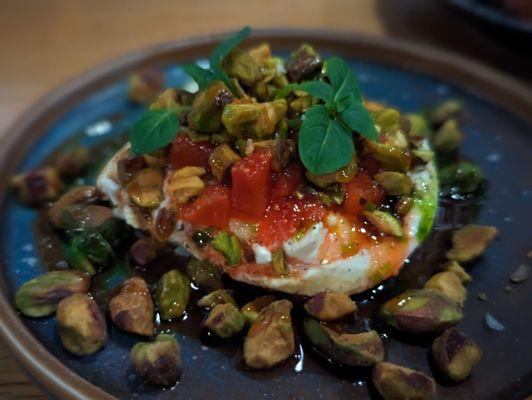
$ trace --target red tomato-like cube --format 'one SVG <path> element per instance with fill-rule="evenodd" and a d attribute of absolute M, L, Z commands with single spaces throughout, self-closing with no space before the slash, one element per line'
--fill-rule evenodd
<path fill-rule="evenodd" d="M 214 186 L 207 186 L 193 202 L 182 207 L 180 213 L 180 218 L 193 224 L 211 226 L 222 229 L 226 228 L 228 224 L 231 205 L 230 196 L 230 189 L 222 185 L 216 185 Z"/>
<path fill-rule="evenodd" d="M 212 143 L 204 141 L 193 141 L 185 134 L 179 134 L 170 146 L 170 164 L 176 169 L 182 168 L 188 166 L 196 166 L 208 169 L 209 168 L 208 159 L 215 147 Z"/>
<path fill-rule="evenodd" d="M 259 220 L 263 215 L 268 205 L 271 194 L 271 176 L 270 167 L 272 156 L 269 151 L 255 151 L 250 155 L 241 159 L 233 165 L 231 170 L 232 186 L 232 215 L 239 219 L 251 222 Z"/>

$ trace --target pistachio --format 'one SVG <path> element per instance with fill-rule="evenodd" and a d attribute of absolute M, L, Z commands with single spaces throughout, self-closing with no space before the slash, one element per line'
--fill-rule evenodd
<path fill-rule="evenodd" d="M 403 231 L 401 223 L 397 218 L 386 212 L 378 210 L 374 210 L 368 211 L 367 210 L 362 213 L 366 219 L 382 233 L 398 237 L 403 237 Z"/>
<path fill-rule="evenodd" d="M 467 296 L 467 292 L 460 279 L 454 272 L 444 271 L 434 275 L 425 283 L 424 288 L 433 289 L 438 291 L 461 306 L 463 306 Z"/>
<path fill-rule="evenodd" d="M 205 326 L 218 336 L 222 338 L 227 339 L 239 333 L 243 328 L 245 323 L 245 319 L 238 309 L 232 303 L 226 303 L 222 304 L 217 304 L 210 312 L 205 322 Z"/>
<path fill-rule="evenodd" d="M 308 314 L 322 321 L 333 321 L 353 313 L 357 311 L 357 307 L 355 303 L 348 295 L 341 293 L 330 293 L 322 292 L 317 294 L 305 302 L 304 307 Z"/>
<path fill-rule="evenodd" d="M 431 161 L 434 157 L 434 152 L 430 150 L 422 149 L 414 149 L 411 151 L 414 158 L 414 159 L 418 159 L 423 163 L 427 163 Z"/>
<path fill-rule="evenodd" d="M 90 355 L 100 350 L 107 341 L 107 327 L 105 319 L 97 304 L 89 295 L 77 293 L 65 298 L 58 303 L 57 308 L 57 320 L 60 339 L 65 348 L 74 354 L 79 355 Z"/>
<path fill-rule="evenodd" d="M 454 194 L 465 195 L 478 192 L 483 186 L 486 179 L 481 169 L 473 163 L 462 161 L 439 169 L 440 189 L 441 195 L 446 196 Z"/>
<path fill-rule="evenodd" d="M 18 309 L 25 315 L 31 317 L 42 317 L 52 314 L 56 309 L 57 303 L 62 299 L 76 293 L 85 293 L 89 290 L 90 284 L 90 277 L 82 272 L 71 270 L 66 270 L 62 271 L 51 271 L 30 280 L 23 284 L 17 291 L 15 295 L 15 303 Z"/>
<path fill-rule="evenodd" d="M 281 172 L 287 167 L 291 160 L 292 156 L 292 151 L 294 147 L 294 143 L 290 140 L 275 139 L 269 140 L 254 142 L 254 147 L 257 149 L 263 148 L 268 150 L 272 153 L 271 169 L 276 172 Z"/>
<path fill-rule="evenodd" d="M 406 173 L 410 168 L 412 159 L 412 155 L 407 149 L 394 145 L 384 144 L 368 140 L 364 140 L 364 145 L 365 153 L 369 154 L 382 165 L 386 170 L 397 171 Z"/>
<path fill-rule="evenodd" d="M 389 195 L 407 195 L 411 193 L 413 188 L 413 183 L 411 178 L 407 175 L 399 172 L 391 171 L 385 171 L 374 175 L 374 179 L 384 188 Z"/>
<path fill-rule="evenodd" d="M 182 373 L 181 364 L 180 345 L 172 335 L 162 334 L 157 335 L 153 342 L 143 342 L 135 344 L 130 353 L 130 359 L 136 371 L 144 378 L 152 384 L 169 387 L 175 384 L 178 380 Z"/>
<path fill-rule="evenodd" d="M 162 244 L 150 236 L 151 237 L 144 237 L 137 240 L 131 247 L 130 251 L 130 255 L 133 261 L 140 266 L 144 266 L 155 260 L 157 258 L 158 254 L 162 247 Z"/>
<path fill-rule="evenodd" d="M 58 170 L 53 167 L 42 167 L 29 172 L 14 176 L 11 180 L 10 185 L 17 195 L 19 200 L 24 204 L 34 206 L 41 204 L 45 202 L 54 200 L 59 196 L 63 189 L 64 185 L 59 176 Z"/>
<path fill-rule="evenodd" d="M 218 181 L 222 181 L 224 177 L 226 172 L 230 167 L 233 164 L 241 158 L 228 144 L 224 143 L 216 147 L 209 157 L 209 166 L 213 175 Z"/>
<path fill-rule="evenodd" d="M 148 287 L 145 281 L 141 277 L 135 276 L 125 281 L 117 295 L 110 300 L 109 307 L 110 315 L 112 320 L 116 326 L 125 331 L 139 335 L 150 336 L 153 334 L 154 326 L 154 307 Z"/>
<path fill-rule="evenodd" d="M 64 219 L 64 210 L 67 206 L 91 203 L 97 200 L 98 196 L 96 188 L 93 186 L 80 186 L 72 189 L 63 194 L 52 206 L 48 211 L 48 217 L 54 226 L 60 228 L 65 228 Z M 106 209 L 110 210 L 112 216 L 112 210 L 108 208 Z"/>
<path fill-rule="evenodd" d="M 174 230 L 176 226 L 177 220 L 176 210 L 172 208 L 168 207 L 160 207 L 155 220 L 155 235 L 159 241 L 164 241 L 170 237 Z"/>
<path fill-rule="evenodd" d="M 440 266 L 442 270 L 451 272 L 455 274 L 460 280 L 463 284 L 467 284 L 467 283 L 471 282 L 472 278 L 471 277 L 464 269 L 459 263 L 453 260 L 448 260 L 448 261 L 444 263 Z"/>
<path fill-rule="evenodd" d="M 415 370 L 387 362 L 380 362 L 373 368 L 372 377 L 372 381 L 380 395 L 386 400 L 398 400 L 402 399 L 421 400 L 431 400 L 436 398 L 436 386 L 434 380 L 430 377 L 423 373 Z"/>
<path fill-rule="evenodd" d="M 291 58 L 287 65 L 287 73 L 290 79 L 297 82 L 306 79 L 311 79 L 320 72 L 323 62 L 319 55 L 311 45 L 307 44 L 303 44 L 293 53 Z"/>
<path fill-rule="evenodd" d="M 248 52 L 235 50 L 224 59 L 223 66 L 224 71 L 231 77 L 236 79 L 245 86 L 250 87 L 262 77 L 261 69 L 259 64 Z"/>
<path fill-rule="evenodd" d="M 307 318 L 304 323 L 304 332 L 316 348 L 326 356 L 337 362 L 350 366 L 370 366 L 385 359 L 385 350 L 381 339 L 377 332 L 373 331 L 358 333 L 340 333 L 320 323 L 313 319 Z"/>
<path fill-rule="evenodd" d="M 413 114 L 406 114 L 410 122 L 410 129 L 409 136 L 416 137 L 429 137 L 432 133 L 427 120 L 423 115 L 419 114 L 411 113 Z"/>
<path fill-rule="evenodd" d="M 261 310 L 257 318 L 250 328 L 245 339 L 244 346 L 244 359 L 247 365 L 254 369 L 268 369 L 288 358 L 295 351 L 295 346 L 293 328 L 290 314 L 292 307 L 291 301 L 286 300 L 280 300 L 271 303 Z"/>
<path fill-rule="evenodd" d="M 285 256 L 284 252 L 282 248 L 280 248 L 272 252 L 272 267 L 275 272 L 280 275 L 284 275 L 287 271 L 287 268 L 285 260 Z"/>
<path fill-rule="evenodd" d="M 222 116 L 222 123 L 230 134 L 237 137 L 258 138 L 268 136 L 273 134 L 278 123 L 285 117 L 287 110 L 287 104 L 285 99 L 280 99 L 269 102 L 261 103 L 252 103 L 230 104 L 224 108 Z"/>
<path fill-rule="evenodd" d="M 399 198 L 395 204 L 394 208 L 395 212 L 398 216 L 403 217 L 409 213 L 412 208 L 414 201 L 412 197 L 406 197 L 404 196 Z"/>
<path fill-rule="evenodd" d="M 463 227 L 454 232 L 452 238 L 452 248 L 447 252 L 447 256 L 450 260 L 454 260 L 460 262 L 466 262 L 478 257 L 484 253 L 489 243 L 494 239 L 498 232 L 497 228 L 489 226 L 476 225 L 472 224 Z"/>
<path fill-rule="evenodd" d="M 265 62 L 265 60 L 271 57 L 271 48 L 269 44 L 265 42 L 247 50 L 250 56 L 250 57 L 254 59 L 256 63 L 261 64 Z"/>
<path fill-rule="evenodd" d="M 197 196 L 202 191 L 205 186 L 205 184 L 200 177 L 206 173 L 205 169 L 201 167 L 187 166 L 172 172 L 167 180 L 166 190 L 170 195 L 173 201 L 178 204 L 184 204 L 193 197 Z"/>
<path fill-rule="evenodd" d="M 185 311 L 189 301 L 191 288 L 190 287 L 190 279 L 177 269 L 173 269 L 162 276 L 158 282 L 155 297 L 158 310 L 163 320 L 170 320 L 181 316 Z"/>
<path fill-rule="evenodd" d="M 247 324 L 250 325 L 257 319 L 260 311 L 265 307 L 274 301 L 275 301 L 275 297 L 272 295 L 264 295 L 266 296 L 261 296 L 247 303 L 241 308 L 241 312 L 244 317 Z"/>
<path fill-rule="evenodd" d="M 217 235 L 212 242 L 212 247 L 216 250 L 222 253 L 226 260 L 229 266 L 234 266 L 239 264 L 243 256 L 243 252 L 239 241 L 237 237 L 233 235 L 229 235 L 227 232 L 223 231 Z"/>
<path fill-rule="evenodd" d="M 192 108 L 187 117 L 188 125 L 194 130 L 205 133 L 213 133 L 219 131 L 222 127 L 221 122 L 222 112 L 233 100 L 231 93 L 223 82 L 217 81 L 208 86 L 196 95 L 193 103 Z"/>
<path fill-rule="evenodd" d="M 436 290 L 428 289 L 423 289 L 419 290 L 409 290 L 393 298 L 382 305 L 378 315 L 388 324 L 402 331 L 416 333 L 422 333 L 439 332 L 459 322 L 462 317 L 462 312 L 460 307 L 453 301 L 449 299 Z"/>
<path fill-rule="evenodd" d="M 135 175 L 135 174 L 144 169 L 148 167 L 148 165 L 144 156 L 136 156 L 138 157 L 126 158 L 121 159 L 117 163 L 117 173 L 119 181 L 122 185 L 127 185 Z"/>
<path fill-rule="evenodd" d="M 434 145 L 435 149 L 441 152 L 448 153 L 453 151 L 457 149 L 460 145 L 463 140 L 463 134 L 459 128 L 456 120 L 452 119 L 445 122 L 436 132 L 434 139 Z"/>
<path fill-rule="evenodd" d="M 470 338 L 455 328 L 450 328 L 445 331 L 433 342 L 431 350 L 434 360 L 441 370 L 454 381 L 462 381 L 470 374 L 473 367 L 481 360 L 483 352 L 477 344 Z"/>
<path fill-rule="evenodd" d="M 429 121 L 433 126 L 437 126 L 441 125 L 450 119 L 455 118 L 460 118 L 463 113 L 465 108 L 463 103 L 457 100 L 451 99 L 442 102 L 436 106 L 428 112 L 428 117 Z"/>
<path fill-rule="evenodd" d="M 198 307 L 200 307 L 208 310 L 213 309 L 216 305 L 221 304 L 226 304 L 228 303 L 236 306 L 236 303 L 232 296 L 231 291 L 224 289 L 218 289 L 206 295 L 199 299 L 197 303 Z"/>
<path fill-rule="evenodd" d="M 151 208 L 157 207 L 163 199 L 162 187 L 163 185 L 163 176 L 160 170 L 153 168 L 146 168 L 136 173 L 126 187 L 126 189 L 133 203 L 140 207 Z"/>
<path fill-rule="evenodd" d="M 53 164 L 57 169 L 60 176 L 70 181 L 82 174 L 87 168 L 91 162 L 90 153 L 88 147 L 76 146 L 61 152 L 55 160 Z"/>
<path fill-rule="evenodd" d="M 199 260 L 193 257 L 187 264 L 186 269 L 188 275 L 196 286 L 203 290 L 215 290 L 223 288 L 223 285 L 221 279 L 221 271 L 219 267 L 205 260 Z"/>
<path fill-rule="evenodd" d="M 305 173 L 308 180 L 315 185 L 321 188 L 328 188 L 336 183 L 341 183 L 345 184 L 351 182 L 357 173 L 358 171 L 358 167 L 355 156 L 348 165 L 335 172 L 330 173 L 326 174 L 315 174 L 309 171 Z"/>
<path fill-rule="evenodd" d="M 162 72 L 152 68 L 149 68 L 132 74 L 129 79 L 129 91 L 128 95 L 129 99 L 137 103 L 146 104 L 156 97 L 156 95 L 160 92 L 164 85 L 164 75 Z"/>
<path fill-rule="evenodd" d="M 383 109 L 376 112 L 374 117 L 375 119 L 375 123 L 380 127 L 380 131 L 384 133 L 389 133 L 396 132 L 400 127 L 400 113 L 396 109 L 388 108 Z"/>

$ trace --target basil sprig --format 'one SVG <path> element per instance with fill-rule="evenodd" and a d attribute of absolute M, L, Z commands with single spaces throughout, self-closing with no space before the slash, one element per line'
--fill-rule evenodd
<path fill-rule="evenodd" d="M 138 155 L 152 152 L 169 144 L 176 135 L 179 130 L 178 110 L 172 109 L 167 110 L 150 110 L 145 112 L 136 122 L 133 127 L 130 135 L 131 147 L 131 151 L 134 155 Z M 183 67 L 184 71 L 192 77 L 196 82 L 200 90 L 204 88 L 213 82 L 218 81 L 223 81 L 230 90 L 235 93 L 234 86 L 227 75 L 222 68 L 222 63 L 225 57 L 241 43 L 251 32 L 251 27 L 245 27 L 240 31 L 219 44 L 213 51 L 209 57 L 210 67 L 207 69 L 202 68 L 195 64 L 190 64 Z"/>
<path fill-rule="evenodd" d="M 305 91 L 310 95 L 324 102 L 324 104 L 316 105 L 310 108 L 305 112 L 299 135 L 298 148 L 301 160 L 306 168 L 313 173 L 329 173 L 337 170 L 347 165 L 355 154 L 352 130 L 371 140 L 376 140 L 378 135 L 371 117 L 369 113 L 362 103 L 362 96 L 355 76 L 347 64 L 341 59 L 333 56 L 326 64 L 327 75 L 330 83 L 322 81 L 309 81 L 298 84 L 288 84 L 280 90 L 276 97 L 283 98 L 295 90 Z"/>
<path fill-rule="evenodd" d="M 230 89 L 232 93 L 236 95 L 236 91 L 230 79 L 222 68 L 223 60 L 244 40 L 251 34 L 251 27 L 247 26 L 219 44 L 212 52 L 209 58 L 209 68 L 205 69 L 195 64 L 190 64 L 183 66 L 183 70 L 197 83 L 200 90 L 204 89 L 208 85 L 216 81 L 222 81 Z"/>
<path fill-rule="evenodd" d="M 179 129 L 179 121 L 175 109 L 170 109 L 166 110 L 150 110 L 145 112 L 134 125 L 130 135 L 131 149 L 132 155 L 139 155 L 152 152 L 167 145 L 172 141 Z"/>

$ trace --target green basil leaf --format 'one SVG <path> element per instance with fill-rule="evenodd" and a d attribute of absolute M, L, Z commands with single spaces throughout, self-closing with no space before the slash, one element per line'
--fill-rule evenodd
<path fill-rule="evenodd" d="M 326 108 L 322 105 L 318 105 L 311 108 L 305 113 L 303 122 L 299 134 L 298 148 L 301 160 L 306 168 L 313 173 L 329 173 L 337 170 L 348 164 L 351 160 L 354 154 L 354 146 L 352 134 L 348 129 L 335 120 L 330 118 Z"/>
<path fill-rule="evenodd" d="M 179 122 L 175 110 L 151 110 L 144 113 L 134 125 L 132 129 L 130 137 L 131 145 L 131 150 L 134 155 L 138 155 L 152 152 L 169 144 L 176 135 L 179 128 Z"/>
<path fill-rule="evenodd" d="M 301 90 L 306 92 L 310 95 L 317 98 L 325 101 L 326 102 L 332 102 L 334 95 L 334 90 L 330 85 L 325 82 L 321 81 L 308 81 L 302 83 L 298 85 L 296 90 Z"/>
<path fill-rule="evenodd" d="M 191 77 L 197 84 L 200 90 L 204 89 L 208 85 L 216 80 L 213 73 L 210 70 L 204 69 L 194 64 L 183 65 L 183 71 Z"/>
<path fill-rule="evenodd" d="M 351 96 L 348 96 L 340 103 L 338 111 L 343 122 L 352 130 L 373 141 L 377 140 L 378 133 L 375 127 L 375 124 L 371 116 L 362 103 Z"/>
<path fill-rule="evenodd" d="M 228 55 L 244 40 L 249 36 L 251 32 L 251 28 L 247 26 L 235 34 L 231 36 L 219 44 L 213 51 L 209 59 L 211 68 L 220 68 L 222 62 L 224 58 Z"/>
<path fill-rule="evenodd" d="M 332 57 L 326 62 L 327 77 L 328 75 L 332 87 L 335 91 L 334 100 L 336 102 L 342 101 L 350 95 L 353 95 L 355 99 L 361 101 L 361 95 L 356 78 L 354 74 L 345 61 L 338 57 Z"/>

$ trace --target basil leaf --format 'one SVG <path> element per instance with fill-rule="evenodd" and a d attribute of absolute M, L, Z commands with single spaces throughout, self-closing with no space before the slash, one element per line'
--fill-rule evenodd
<path fill-rule="evenodd" d="M 329 173 L 337 170 L 350 162 L 354 153 L 354 146 L 352 134 L 349 130 L 333 119 L 330 118 L 326 108 L 322 105 L 318 105 L 311 108 L 305 113 L 304 118 L 299 134 L 298 148 L 301 160 L 306 168 L 313 173 Z"/>
<path fill-rule="evenodd" d="M 204 69 L 194 64 L 183 65 L 183 71 L 191 77 L 197 84 L 200 90 L 204 89 L 207 86 L 215 80 L 213 74 L 210 70 Z"/>
<path fill-rule="evenodd" d="M 286 97 L 293 91 L 299 90 L 307 92 L 310 95 L 326 102 L 330 102 L 333 100 L 334 92 L 333 88 L 325 82 L 321 81 L 309 81 L 299 84 L 293 83 L 285 85 L 277 94 L 274 99 L 281 99 Z"/>
<path fill-rule="evenodd" d="M 351 129 L 357 132 L 368 139 L 373 141 L 377 140 L 378 133 L 375 127 L 375 124 L 370 114 L 361 102 L 357 100 L 352 95 L 345 98 L 340 104 L 338 108 L 339 115 L 344 123 Z"/>
<path fill-rule="evenodd" d="M 211 68 L 220 68 L 222 62 L 224 58 L 228 55 L 245 39 L 251 34 L 251 29 L 248 25 L 241 30 L 237 33 L 231 36 L 227 39 L 220 43 L 213 51 L 209 59 Z"/>
<path fill-rule="evenodd" d="M 325 101 L 326 102 L 332 102 L 334 95 L 334 90 L 330 85 L 325 82 L 321 81 L 309 81 L 302 83 L 297 86 L 296 90 L 301 90 L 306 92 L 310 95 L 317 98 Z"/>
<path fill-rule="evenodd" d="M 361 95 L 355 75 L 346 63 L 340 57 L 331 57 L 326 64 L 327 75 L 335 92 L 334 99 L 335 102 L 342 101 L 350 95 L 353 95 L 355 99 L 361 101 Z"/>
<path fill-rule="evenodd" d="M 170 143 L 176 135 L 179 128 L 179 122 L 175 110 L 151 110 L 144 113 L 134 125 L 132 129 L 130 137 L 131 145 L 131 150 L 134 155 L 138 155 L 148 153 L 163 147 Z"/>

